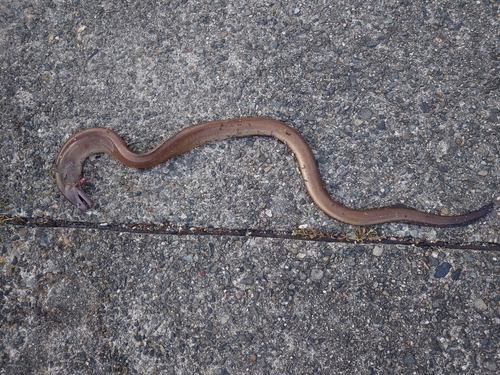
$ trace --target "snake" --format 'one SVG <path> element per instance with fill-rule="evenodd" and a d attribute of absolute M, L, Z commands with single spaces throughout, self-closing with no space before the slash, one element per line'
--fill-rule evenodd
<path fill-rule="evenodd" d="M 307 191 L 316 206 L 333 219 L 352 225 L 367 226 L 391 222 L 405 222 L 431 226 L 455 226 L 467 224 L 485 216 L 494 207 L 492 202 L 477 210 L 456 216 L 437 215 L 401 205 L 366 209 L 355 209 L 347 207 L 332 198 L 325 188 L 316 163 L 316 159 L 309 145 L 299 132 L 282 122 L 270 118 L 239 118 L 205 122 L 182 129 L 149 152 L 138 154 L 131 151 L 121 137 L 113 131 L 102 127 L 89 128 L 73 135 L 64 144 L 57 155 L 55 163 L 55 177 L 58 188 L 66 199 L 83 212 L 92 207 L 93 203 L 81 187 L 86 179 L 82 178 L 83 163 L 91 154 L 106 153 L 125 165 L 136 168 L 150 168 L 204 144 L 238 137 L 261 136 L 272 137 L 284 143 L 295 155 Z"/>

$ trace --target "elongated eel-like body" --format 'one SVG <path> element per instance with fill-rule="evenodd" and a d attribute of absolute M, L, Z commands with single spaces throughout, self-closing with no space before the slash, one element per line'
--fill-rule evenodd
<path fill-rule="evenodd" d="M 73 135 L 63 146 L 56 159 L 55 174 L 58 187 L 64 196 L 81 210 L 84 211 L 93 204 L 81 188 L 83 161 L 94 153 L 107 153 L 125 165 L 137 168 L 148 168 L 164 162 L 171 158 L 209 142 L 218 141 L 236 137 L 257 136 L 268 136 L 276 138 L 286 144 L 295 154 L 306 188 L 312 199 L 321 210 L 334 219 L 353 225 L 372 225 L 389 222 L 409 222 L 437 226 L 450 226 L 466 224 L 486 215 L 493 207 L 492 202 L 476 211 L 457 216 L 440 216 L 401 206 L 370 209 L 352 209 L 344 206 L 330 197 L 322 182 L 315 158 L 308 144 L 297 131 L 281 122 L 263 118 L 239 118 L 219 121 L 206 122 L 183 129 L 151 151 L 143 154 L 136 154 L 130 151 L 121 137 L 113 131 L 103 128 L 91 128 Z"/>

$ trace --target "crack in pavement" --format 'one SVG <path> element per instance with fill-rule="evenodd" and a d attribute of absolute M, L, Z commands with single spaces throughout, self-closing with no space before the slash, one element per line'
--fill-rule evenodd
<path fill-rule="evenodd" d="M 136 223 L 93 223 L 81 221 L 56 220 L 46 217 L 36 218 L 12 216 L 4 214 L 0 216 L 0 224 L 26 227 L 57 228 L 90 229 L 106 231 L 163 235 L 224 236 L 251 237 L 310 241 L 319 242 L 332 242 L 352 244 L 375 244 L 398 245 L 411 245 L 423 248 L 432 248 L 436 247 L 459 250 L 470 250 L 500 252 L 500 244 L 488 242 L 456 243 L 444 241 L 429 241 L 412 238 L 401 238 L 385 236 L 381 236 L 371 231 L 356 231 L 350 236 L 345 233 L 328 233 L 310 229 L 295 229 L 291 232 L 270 230 L 199 227 L 191 227 L 175 225 L 168 222 L 158 224 Z"/>

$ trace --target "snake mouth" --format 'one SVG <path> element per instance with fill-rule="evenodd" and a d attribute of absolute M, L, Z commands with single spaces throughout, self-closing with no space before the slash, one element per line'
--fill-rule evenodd
<path fill-rule="evenodd" d="M 92 207 L 92 201 L 88 197 L 83 191 L 80 186 L 72 186 L 68 187 L 64 193 L 65 197 L 80 210 L 84 213 L 88 208 Z"/>

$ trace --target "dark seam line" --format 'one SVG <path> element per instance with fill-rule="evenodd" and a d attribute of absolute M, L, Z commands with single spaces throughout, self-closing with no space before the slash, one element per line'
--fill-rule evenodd
<path fill-rule="evenodd" d="M 108 223 L 92 223 L 81 221 L 54 220 L 46 217 L 38 218 L 16 217 L 4 215 L 3 220 L 6 225 L 27 227 L 50 228 L 91 229 L 105 231 L 146 234 L 166 235 L 221 236 L 252 237 L 295 240 L 319 242 L 354 244 L 365 244 L 410 245 L 423 248 L 432 248 L 436 247 L 459 250 L 472 250 L 500 252 L 500 244 L 485 242 L 463 243 L 454 243 L 443 241 L 430 242 L 422 241 L 412 238 L 381 238 L 360 240 L 340 238 L 341 234 L 327 234 L 317 231 L 311 236 L 280 231 L 219 228 L 190 227 L 178 226 L 170 223 L 158 224 L 130 223 L 126 224 Z"/>

